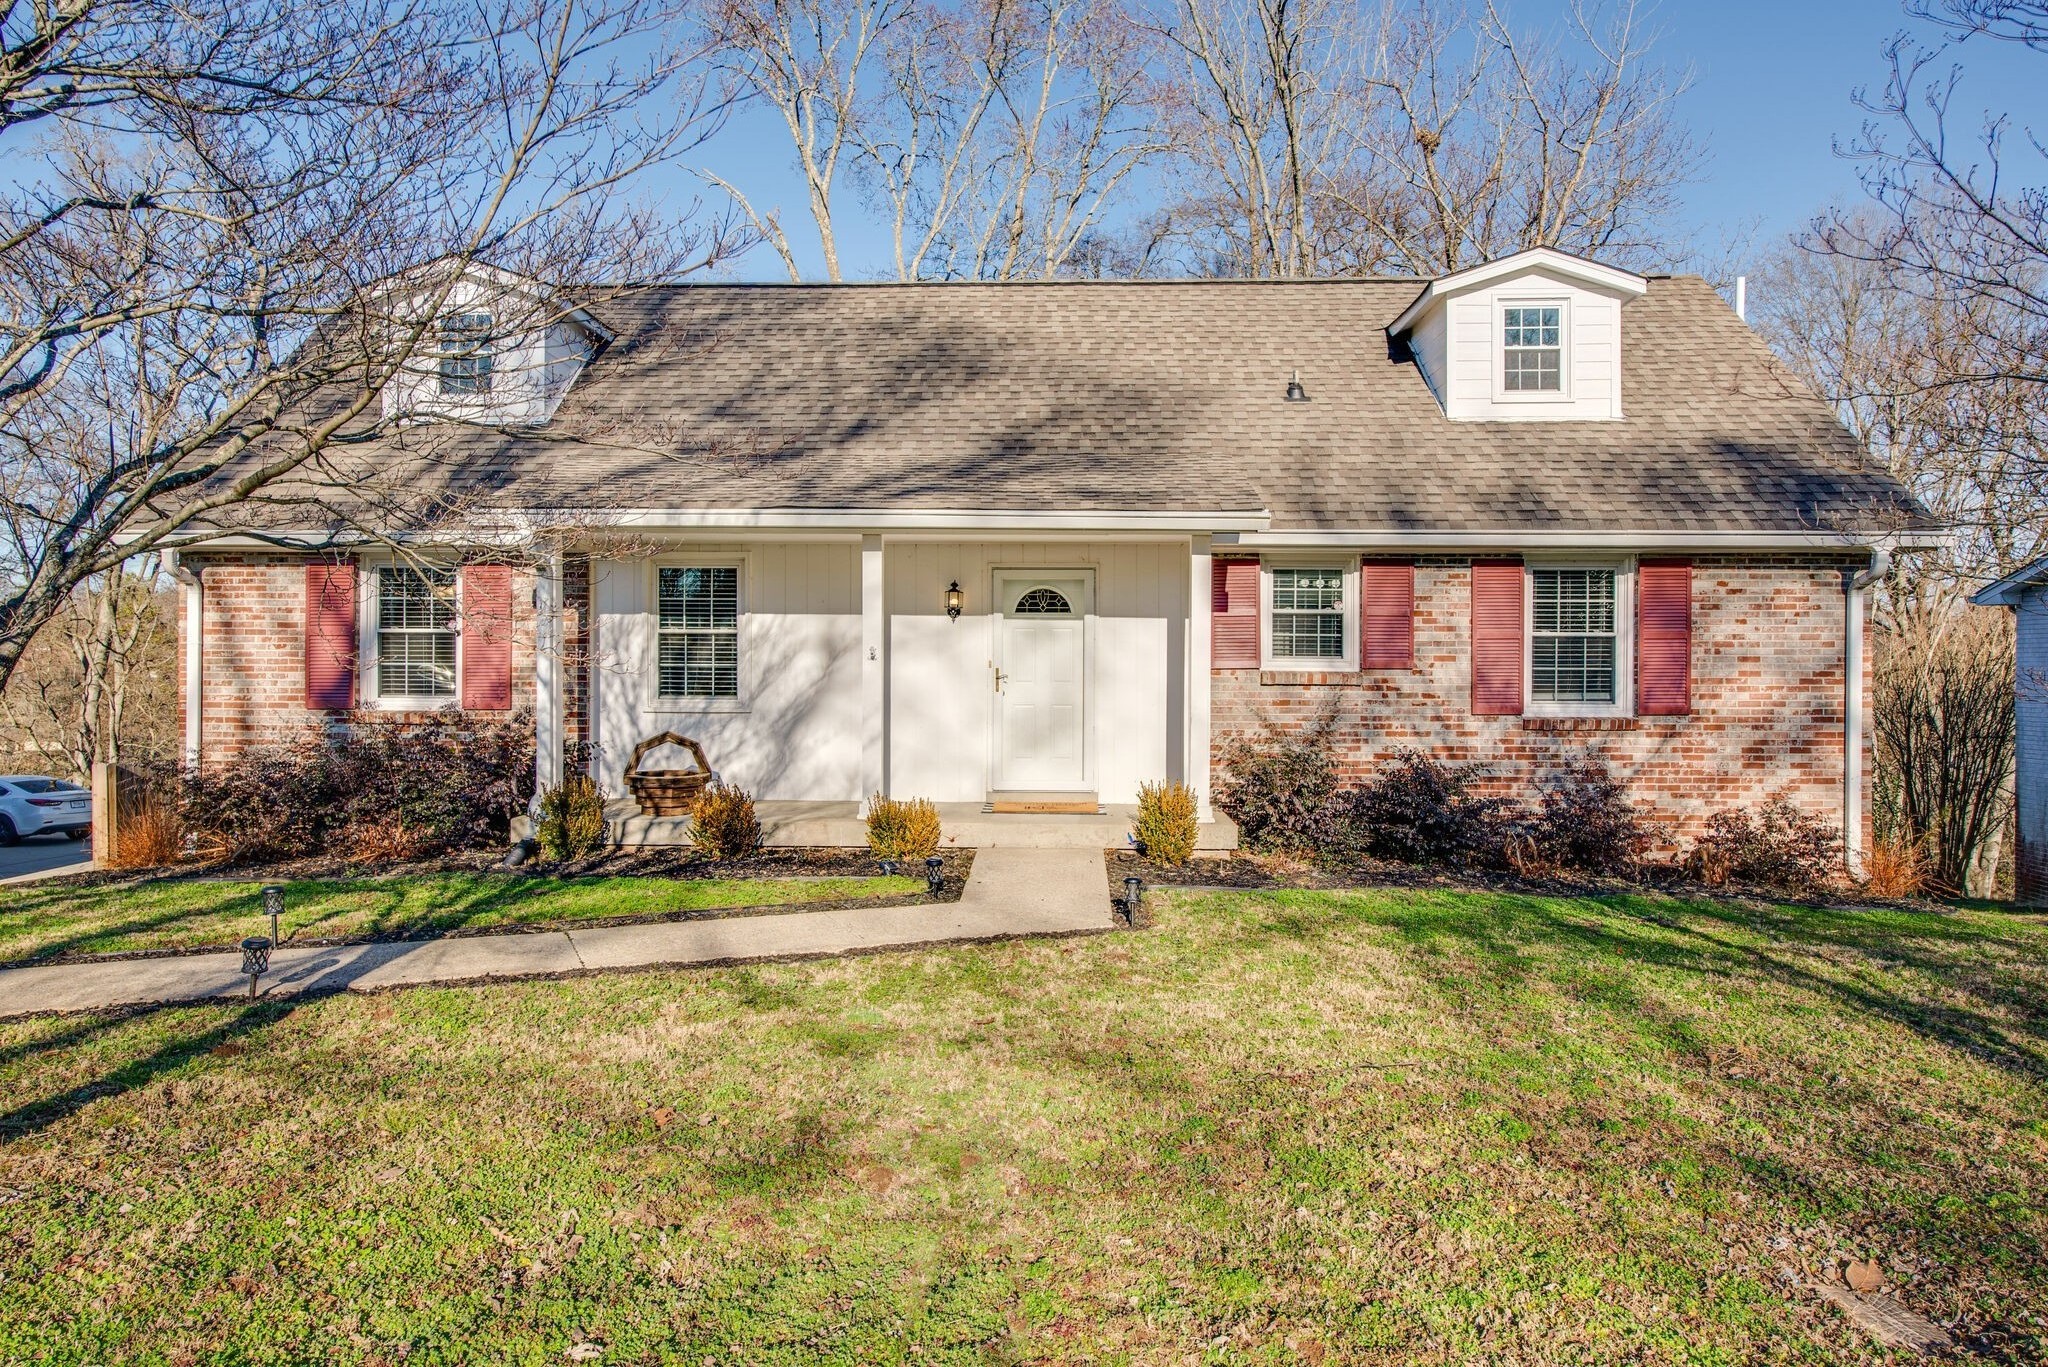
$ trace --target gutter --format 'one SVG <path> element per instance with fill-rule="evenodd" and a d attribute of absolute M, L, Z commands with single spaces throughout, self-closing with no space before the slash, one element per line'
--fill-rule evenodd
<path fill-rule="evenodd" d="M 172 577 L 182 586 L 184 617 L 183 627 L 185 651 L 183 664 L 184 696 L 183 737 L 183 759 L 187 768 L 196 768 L 201 760 L 203 735 L 203 653 L 204 587 L 199 571 L 184 562 L 178 552 L 174 551 L 167 556 Z"/>
<path fill-rule="evenodd" d="M 1865 591 L 1888 574 L 1892 565 L 1892 548 L 1881 545 L 1872 547 L 1869 564 L 1863 570 L 1844 573 L 1846 623 L 1845 640 L 1845 662 L 1843 851 L 1845 864 L 1851 876 L 1860 876 L 1863 868 L 1862 808 L 1864 707 Z"/>

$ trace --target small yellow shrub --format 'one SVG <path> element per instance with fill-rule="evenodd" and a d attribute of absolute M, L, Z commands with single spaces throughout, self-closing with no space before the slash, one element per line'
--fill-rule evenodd
<path fill-rule="evenodd" d="M 1887 900 L 1901 900 L 1917 896 L 1929 889 L 1930 871 L 1920 851 L 1907 842 L 1881 841 L 1874 844 L 1863 858 L 1862 889 L 1867 896 Z"/>
<path fill-rule="evenodd" d="M 720 782 L 706 786 L 694 805 L 691 835 L 693 847 L 713 860 L 744 858 L 761 847 L 762 831 L 751 795 L 736 786 Z"/>
<path fill-rule="evenodd" d="M 116 867 L 124 869 L 156 868 L 175 863 L 182 855 L 185 837 L 184 825 L 174 799 L 153 794 L 133 811 L 119 818 L 113 862 Z"/>
<path fill-rule="evenodd" d="M 1198 836 L 1198 805 L 1193 790 L 1179 781 L 1141 784 L 1134 834 L 1146 857 L 1156 863 L 1175 866 L 1184 865 L 1192 856 Z"/>
<path fill-rule="evenodd" d="M 542 793 L 535 838 L 543 857 L 553 861 L 581 857 L 594 852 L 603 845 L 606 833 L 602 794 L 594 780 L 587 775 L 577 774 Z"/>
<path fill-rule="evenodd" d="M 921 860 L 937 853 L 942 835 L 940 819 L 935 804 L 925 799 L 893 800 L 877 794 L 870 799 L 866 823 L 869 848 L 880 859 Z"/>

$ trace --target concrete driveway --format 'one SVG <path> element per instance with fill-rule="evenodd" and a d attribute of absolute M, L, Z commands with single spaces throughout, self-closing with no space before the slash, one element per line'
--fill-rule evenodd
<path fill-rule="evenodd" d="M 39 835 L 24 839 L 13 847 L 0 847 L 0 883 L 21 876 L 68 868 L 81 870 L 89 864 L 91 857 L 91 840 L 74 841 L 61 836 Z"/>

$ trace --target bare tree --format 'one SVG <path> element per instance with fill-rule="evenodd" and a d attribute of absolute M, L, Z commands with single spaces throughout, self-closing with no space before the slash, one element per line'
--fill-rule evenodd
<path fill-rule="evenodd" d="M 1110 0 L 729 0 L 716 31 L 725 62 L 755 98 L 776 111 L 788 132 L 828 280 L 841 279 L 840 195 L 868 195 L 885 219 L 897 279 L 1055 276 L 1081 250 L 1114 194 L 1160 145 L 1150 125 L 1150 88 L 1139 34 Z M 757 208 L 741 188 L 722 177 L 708 176 L 740 204 L 752 225 L 773 245 L 792 281 L 803 278 L 795 246 L 778 212 Z"/>
<path fill-rule="evenodd" d="M 164 760 L 174 756 L 179 730 L 174 607 L 161 579 L 146 566 L 134 571 L 116 570 L 82 586 L 30 647 L 0 695 L 0 749 L 13 755 L 12 765 L 26 769 L 57 769 L 86 781 L 94 761 Z"/>
<path fill-rule="evenodd" d="M 1879 212 L 1834 214 L 1819 224 L 1817 239 L 1828 251 L 1887 267 L 1902 284 L 1938 299 L 1983 301 L 2002 321 L 1982 337 L 1970 370 L 1943 378 L 1949 385 L 2001 379 L 2048 387 L 2048 184 L 2013 184 L 2008 163 L 2014 129 L 2008 112 L 1986 113 L 1970 135 L 1956 128 L 1956 102 L 1965 89 L 1962 65 L 1943 60 L 1974 42 L 2016 44 L 2048 58 L 2048 7 L 2023 0 L 1910 0 L 1907 9 L 1956 45 L 1928 44 L 1909 34 L 1900 34 L 1884 49 L 1890 72 L 1881 92 L 1859 92 L 1859 101 L 1874 117 L 1845 151 L 1864 162 L 1863 183 Z M 2036 162 L 2048 152 L 2037 131 L 2020 130 Z"/>
<path fill-rule="evenodd" d="M 296 480 L 303 498 L 332 448 L 378 440 L 408 416 L 385 406 L 387 384 L 430 348 L 450 293 L 486 263 L 509 279 L 633 281 L 671 277 L 732 248 L 725 225 L 659 213 L 631 198 L 641 172 L 685 153 L 715 125 L 726 104 L 697 54 L 670 40 L 680 15 L 662 0 L 205 0 L 178 7 L 75 0 L 65 6 L 11 7 L 0 30 L 0 146 L 17 157 L 0 220 L 0 685 L 33 637 L 84 584 L 136 554 L 174 549 L 211 522 Z"/>
<path fill-rule="evenodd" d="M 1648 61 L 1653 39 L 1634 0 L 1623 0 L 1611 11 L 1575 3 L 1560 34 L 1545 38 L 1516 29 L 1492 3 L 1476 13 L 1435 3 L 1367 8 L 1353 0 L 1178 0 L 1155 27 L 1184 59 L 1176 144 L 1195 184 L 1174 210 L 1194 268 L 1282 276 L 1397 271 L 1433 275 L 1538 244 L 1644 264 L 1669 260 L 1674 191 L 1697 166 L 1697 149 L 1673 116 L 1687 80 Z"/>

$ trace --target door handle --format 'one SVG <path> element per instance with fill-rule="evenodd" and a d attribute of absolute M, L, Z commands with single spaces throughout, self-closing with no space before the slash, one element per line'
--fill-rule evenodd
<path fill-rule="evenodd" d="M 996 693 L 1002 693 L 1004 683 L 1007 677 L 1004 671 L 1000 667 L 996 667 L 994 673 L 994 683 Z"/>

